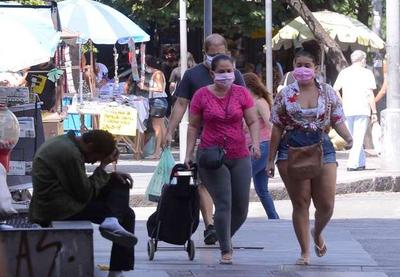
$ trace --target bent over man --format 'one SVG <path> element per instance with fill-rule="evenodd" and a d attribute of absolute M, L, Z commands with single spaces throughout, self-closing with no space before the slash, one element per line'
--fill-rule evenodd
<path fill-rule="evenodd" d="M 53 220 L 89 220 L 96 224 L 100 224 L 99 228 L 101 235 L 113 242 L 111 253 L 110 268 L 109 276 L 122 276 L 122 271 L 134 270 L 134 246 L 138 239 L 134 236 L 135 218 L 135 213 L 129 206 L 129 190 L 132 185 L 132 180 L 129 175 L 122 173 L 106 173 L 105 167 L 119 158 L 115 139 L 109 132 L 101 130 L 94 130 L 77 137 L 72 130 L 68 134 L 55 137 L 48 140 L 40 147 L 34 157 L 32 170 L 33 194 L 29 212 L 30 220 L 43 226 L 48 226 Z M 85 163 L 101 162 L 90 177 L 86 176 Z"/>

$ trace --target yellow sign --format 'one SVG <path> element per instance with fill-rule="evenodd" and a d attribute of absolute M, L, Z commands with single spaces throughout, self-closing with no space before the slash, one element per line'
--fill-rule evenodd
<path fill-rule="evenodd" d="M 103 130 L 106 130 L 115 135 L 132 136 L 136 136 L 137 112 L 135 108 L 127 107 L 109 107 L 104 110 L 100 113 L 100 117 L 99 128 Z"/>

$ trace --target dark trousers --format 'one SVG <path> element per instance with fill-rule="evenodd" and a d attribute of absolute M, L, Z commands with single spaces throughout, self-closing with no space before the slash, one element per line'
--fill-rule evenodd
<path fill-rule="evenodd" d="M 124 227 L 128 232 L 134 233 L 135 225 L 135 214 L 129 205 L 129 186 L 118 183 L 116 180 L 110 180 L 109 184 L 101 190 L 101 193 L 86 206 L 85 209 L 66 220 L 88 220 L 99 225 L 107 217 L 116 217 L 123 228 Z M 110 270 L 119 271 L 123 270 L 126 271 L 134 269 L 134 247 L 124 247 L 113 243 L 111 253 L 110 266 Z"/>

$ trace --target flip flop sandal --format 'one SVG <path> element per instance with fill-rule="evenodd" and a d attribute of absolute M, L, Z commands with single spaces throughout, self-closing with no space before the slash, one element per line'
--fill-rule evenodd
<path fill-rule="evenodd" d="M 323 257 L 327 252 L 327 246 L 325 242 L 326 241 L 324 241 L 322 246 L 318 246 L 315 242 L 315 233 L 314 229 L 311 229 L 311 234 L 314 241 L 314 249 L 317 257 Z"/>
<path fill-rule="evenodd" d="M 310 265 L 310 257 L 301 257 L 297 259 L 296 264 L 297 265 Z"/>
<path fill-rule="evenodd" d="M 219 264 L 223 264 L 228 265 L 232 264 L 232 253 L 228 254 L 230 253 L 228 253 L 223 255 L 222 256 L 219 262 L 221 263 Z"/>
<path fill-rule="evenodd" d="M 319 247 L 319 246 L 315 244 L 314 247 L 315 252 L 318 257 L 322 257 L 326 254 L 327 250 L 327 245 L 326 247 L 325 241 L 322 246 L 323 247 Z"/>
<path fill-rule="evenodd" d="M 220 264 L 229 265 L 233 264 L 232 263 L 232 258 L 221 258 L 219 261 Z"/>

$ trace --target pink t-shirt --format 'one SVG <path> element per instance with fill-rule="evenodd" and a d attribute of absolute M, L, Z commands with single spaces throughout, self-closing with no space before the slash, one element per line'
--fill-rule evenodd
<path fill-rule="evenodd" d="M 190 104 L 190 114 L 201 115 L 203 126 L 201 137 L 200 149 L 215 146 L 224 146 L 224 139 L 226 136 L 226 145 L 225 143 L 226 157 L 229 159 L 240 159 L 248 156 L 249 152 L 246 145 L 245 136 L 243 129 L 243 119 L 245 110 L 254 106 L 253 100 L 248 90 L 244 87 L 233 84 L 227 95 L 222 98 L 215 96 L 207 87 L 203 87 L 196 91 Z M 225 116 L 225 111 L 228 104 L 229 100 L 229 106 L 227 110 L 227 116 Z"/>

